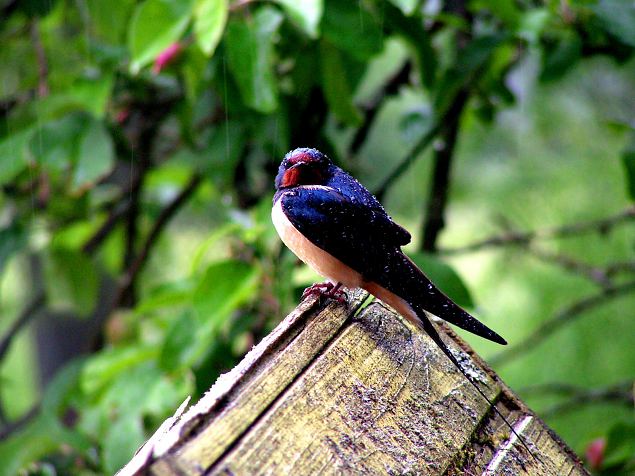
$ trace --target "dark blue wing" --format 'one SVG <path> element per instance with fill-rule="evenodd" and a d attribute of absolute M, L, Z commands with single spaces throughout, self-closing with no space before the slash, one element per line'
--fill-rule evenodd
<path fill-rule="evenodd" d="M 390 241 L 398 246 L 403 246 L 407 244 L 411 241 L 411 236 L 409 232 L 395 222 L 388 216 L 383 207 L 377 200 L 361 183 L 338 167 L 332 166 L 338 171 L 329 178 L 326 185 L 335 189 L 354 205 L 362 205 L 369 210 L 385 230 Z"/>
<path fill-rule="evenodd" d="M 397 231 L 404 229 L 397 225 L 384 213 L 371 209 L 359 202 L 351 201 L 337 191 L 323 187 L 315 188 L 299 188 L 285 192 L 280 199 L 284 213 L 296 228 L 313 243 L 349 266 L 359 271 L 368 279 L 373 279 L 379 274 L 392 250 L 397 250 L 404 236 Z"/>

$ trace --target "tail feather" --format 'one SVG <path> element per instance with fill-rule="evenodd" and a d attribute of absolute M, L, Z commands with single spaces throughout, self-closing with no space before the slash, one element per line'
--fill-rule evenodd
<path fill-rule="evenodd" d="M 539 461 L 538 457 L 532 452 L 525 441 L 492 401 L 479 386 L 475 380 L 463 367 L 444 342 L 432 323 L 425 314 L 424 310 L 477 335 L 501 344 L 506 344 L 505 340 L 495 332 L 477 320 L 453 302 L 438 289 L 430 281 L 409 258 L 397 249 L 388 258 L 379 277 L 373 282 L 367 283 L 366 289 L 384 299 L 408 318 L 412 319 L 411 315 L 416 316 L 418 322 L 421 327 L 432 339 L 453 364 L 488 403 L 490 407 L 505 423 L 533 458 Z"/>
<path fill-rule="evenodd" d="M 503 345 L 507 344 L 506 340 L 497 333 L 479 321 L 455 303 L 436 287 L 414 263 L 404 254 L 400 251 L 396 251 L 387 261 L 380 278 L 375 281 L 405 300 L 415 309 L 422 309 L 444 320 L 478 336 Z"/>

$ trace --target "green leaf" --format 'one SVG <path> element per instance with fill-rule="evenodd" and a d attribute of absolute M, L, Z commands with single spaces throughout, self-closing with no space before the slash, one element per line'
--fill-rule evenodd
<path fill-rule="evenodd" d="M 49 174 L 58 175 L 63 180 L 70 178 L 71 191 L 76 193 L 92 186 L 102 177 L 113 169 L 115 161 L 114 145 L 109 133 L 101 122 L 83 113 L 73 113 L 66 115 L 59 119 L 49 121 L 42 125 L 30 138 L 30 150 L 33 157 Z"/>
<path fill-rule="evenodd" d="M 135 346 L 133 347 L 112 348 L 104 350 L 88 359 L 81 371 L 80 385 L 83 392 L 89 395 L 93 395 L 103 389 L 120 375 L 125 372 L 129 372 L 133 368 L 143 362 L 148 361 L 156 357 L 158 351 L 156 346 Z"/>
<path fill-rule="evenodd" d="M 27 234 L 23 226 L 16 222 L 14 222 L 0 230 L 0 276 L 1 276 L 7 263 L 12 256 L 23 248 L 27 243 L 28 239 Z"/>
<path fill-rule="evenodd" d="M 381 51 L 383 47 L 384 34 L 377 21 L 364 6 L 364 3 L 348 1 L 332 0 L 326 0 L 322 25 L 323 35 L 329 42 L 359 61 L 364 62 Z"/>
<path fill-rule="evenodd" d="M 635 133 L 634 138 L 629 146 L 623 152 L 621 158 L 625 173 L 627 193 L 631 200 L 635 200 Z"/>
<path fill-rule="evenodd" d="M 191 351 L 184 353 L 182 358 L 184 363 L 198 363 L 208 352 L 210 347 L 224 323 L 232 312 L 242 304 L 250 299 L 256 291 L 260 274 L 260 270 L 243 262 L 234 260 L 227 260 L 210 265 L 206 271 L 194 295 L 194 317 L 196 318 L 198 331 Z"/>
<path fill-rule="evenodd" d="M 30 143 L 30 151 L 36 162 L 41 166 L 50 174 L 65 174 L 71 168 L 75 161 L 76 155 L 77 140 L 81 135 L 86 124 L 86 116 L 81 114 L 68 114 L 61 118 L 46 122 L 32 135 Z"/>
<path fill-rule="evenodd" d="M 14 179 L 21 171 L 25 169 L 28 163 L 28 147 L 34 132 L 34 128 L 28 128 L 12 134 L 0 141 L 0 185 L 8 183 Z"/>
<path fill-rule="evenodd" d="M 405 142 L 410 144 L 422 137 L 434 126 L 431 111 L 427 108 L 417 108 L 405 112 L 399 123 L 399 128 Z"/>
<path fill-rule="evenodd" d="M 108 74 L 94 79 L 81 78 L 74 82 L 67 92 L 60 95 L 60 103 L 64 98 L 68 103 L 67 108 L 73 106 L 78 107 L 98 118 L 103 118 L 106 112 L 106 110 L 114 84 L 114 74 Z"/>
<path fill-rule="evenodd" d="M 418 0 L 389 0 L 392 4 L 399 8 L 403 13 L 407 15 L 411 15 L 415 10 L 419 2 Z"/>
<path fill-rule="evenodd" d="M 635 422 L 631 421 L 623 421 L 614 425 L 609 432 L 605 452 L 605 458 L 603 463 L 603 467 L 610 468 L 611 466 L 624 464 L 635 459 Z"/>
<path fill-rule="evenodd" d="M 189 369 L 185 369 L 181 372 L 171 373 L 167 375 L 164 373 L 155 365 L 158 374 L 154 381 L 152 386 L 147 388 L 141 398 L 143 405 L 142 409 L 145 413 L 156 416 L 163 421 L 167 415 L 172 415 L 177 407 L 187 396 L 192 394 L 194 390 L 194 384 L 191 373 Z"/>
<path fill-rule="evenodd" d="M 159 311 L 191 303 L 192 296 L 195 288 L 194 282 L 191 278 L 163 284 L 152 290 L 135 308 L 135 313 L 141 315 Z"/>
<path fill-rule="evenodd" d="M 239 224 L 230 222 L 216 228 L 197 248 L 192 255 L 190 268 L 192 273 L 195 273 L 201 266 L 205 259 L 208 262 L 212 261 L 211 257 L 214 257 L 214 253 L 218 253 L 218 248 L 220 248 L 219 241 L 229 236 L 236 235 L 243 229 Z"/>
<path fill-rule="evenodd" d="M 180 73 L 182 74 L 185 92 L 185 97 L 187 101 L 183 110 L 188 112 L 182 120 L 184 125 L 183 132 L 185 135 L 184 139 L 191 143 L 195 142 L 194 132 L 192 126 L 189 122 L 201 105 L 201 94 L 204 94 L 209 83 L 206 72 L 209 71 L 210 59 L 200 48 L 189 48 L 185 50 L 184 59 L 181 65 Z"/>
<path fill-rule="evenodd" d="M 104 468 L 107 474 L 114 474 L 120 469 L 134 456 L 135 452 L 145 441 L 142 420 L 140 415 L 131 415 L 119 418 L 110 425 L 103 440 L 103 452 Z"/>
<path fill-rule="evenodd" d="M 47 296 L 52 307 L 66 310 L 70 309 L 82 317 L 88 316 L 93 310 L 96 304 L 99 284 L 99 277 L 95 266 L 90 258 L 78 250 L 63 248 L 54 248 L 49 254 L 45 267 Z"/>
<path fill-rule="evenodd" d="M 544 50 L 543 65 L 540 77 L 540 81 L 552 81 L 560 79 L 564 74 L 577 64 L 582 55 L 582 41 L 577 33 L 573 31 L 567 31 L 561 39 L 560 37 L 555 45 L 547 45 Z"/>
<path fill-rule="evenodd" d="M 89 451 L 92 442 L 78 432 L 67 429 L 60 423 L 59 418 L 49 413 L 40 413 L 21 431 L 15 432 L 6 439 L 0 441 L 0 475 L 13 476 L 17 474 L 32 474 L 25 469 L 28 465 L 58 451 L 64 451 L 64 447 L 74 448 L 80 451 Z"/>
<path fill-rule="evenodd" d="M 253 17 L 236 19 L 229 22 L 226 36 L 228 65 L 236 81 L 242 97 L 248 106 L 262 113 L 272 113 L 278 106 L 278 91 L 277 82 L 274 71 L 274 38 L 283 18 L 282 14 L 273 8 L 266 6 L 258 9 Z"/>
<path fill-rule="evenodd" d="M 92 119 L 87 125 L 79 139 L 79 144 L 72 182 L 72 186 L 75 191 L 92 187 L 97 181 L 113 169 L 115 162 L 115 155 L 113 142 L 108 132 L 101 122 Z"/>
<path fill-rule="evenodd" d="M 526 40 L 531 45 L 537 45 L 543 33 L 549 24 L 551 17 L 550 11 L 546 8 L 536 8 L 530 10 L 523 14 L 517 32 L 518 36 Z"/>
<path fill-rule="evenodd" d="M 227 260 L 210 265 L 206 271 L 194 294 L 193 301 L 194 309 L 199 322 L 211 322 L 216 331 L 227 317 L 239 306 L 250 299 L 258 284 L 259 270 L 253 266 L 238 260 Z"/>
<path fill-rule="evenodd" d="M 197 0 L 194 10 L 194 30 L 197 43 L 203 52 L 208 56 L 212 56 L 217 46 L 224 31 L 227 20 L 228 12 L 228 4 L 227 0 Z"/>
<path fill-rule="evenodd" d="M 353 103 L 352 87 L 349 83 L 345 66 L 339 50 L 335 48 L 326 41 L 322 41 L 320 50 L 321 54 L 321 64 L 323 88 L 330 111 L 334 114 L 337 119 L 346 124 L 353 125 L 361 124 L 362 116 Z"/>
<path fill-rule="evenodd" d="M 63 368 L 56 372 L 52 381 L 47 384 L 41 403 L 42 412 L 48 412 L 55 415 L 64 410 L 64 406 L 68 399 L 78 391 L 79 380 L 84 362 L 82 359 L 76 359 L 66 364 Z"/>
<path fill-rule="evenodd" d="M 284 8 L 291 20 L 295 23 L 311 38 L 317 38 L 319 31 L 319 24 L 322 17 L 324 5 L 322 0 L 273 0 Z"/>
<path fill-rule="evenodd" d="M 502 43 L 505 37 L 501 35 L 489 35 L 476 38 L 464 49 L 458 54 L 454 63 L 445 73 L 438 83 L 438 85 L 434 99 L 434 112 L 438 118 L 442 118 L 454 100 L 459 91 L 475 77 L 485 67 L 492 57 L 496 50 Z"/>
<path fill-rule="evenodd" d="M 103 118 L 111 95 L 114 83 L 114 73 L 108 73 L 95 78 L 79 78 L 63 90 L 35 100 L 27 105 L 27 110 L 29 121 L 38 124 L 57 119 L 74 112 L 80 112 L 89 113 L 96 117 Z"/>
<path fill-rule="evenodd" d="M 167 331 L 165 340 L 163 344 L 159 358 L 159 364 L 165 371 L 170 372 L 183 367 L 190 367 L 195 363 L 196 351 L 200 346 L 196 345 L 197 340 L 201 335 L 198 328 L 198 324 L 192 313 L 186 312 L 178 318 L 173 321 L 171 326 Z"/>
<path fill-rule="evenodd" d="M 521 15 L 521 11 L 514 0 L 473 0 L 469 5 L 470 10 L 475 13 L 487 9 L 494 15 L 502 20 L 506 25 L 512 29 L 516 27 L 520 20 Z"/>
<path fill-rule="evenodd" d="M 163 417 L 163 413 L 173 410 L 174 406 L 182 401 L 188 389 L 187 382 L 182 381 L 184 373 L 167 376 L 158 366 L 154 358 L 134 363 L 123 372 L 119 372 L 106 388 L 98 402 L 100 407 L 106 408 L 108 412 L 116 411 L 117 416 L 124 418 L 140 415 L 155 415 Z"/>
<path fill-rule="evenodd" d="M 137 73 L 145 66 L 154 60 L 156 56 L 166 48 L 178 40 L 185 30 L 192 16 L 191 0 L 147 0 L 136 7 L 129 26 L 128 43 L 132 58 L 130 69 L 133 74 Z"/>
<path fill-rule="evenodd" d="M 625 43 L 635 48 L 635 3 L 627 0 L 600 0 L 597 4 L 591 7 L 607 31 Z"/>
<path fill-rule="evenodd" d="M 115 6 L 111 1 L 95 0 L 86 0 L 86 7 L 88 11 L 88 17 L 91 28 L 91 33 L 111 44 L 118 45 L 123 41 L 126 27 L 134 6 L 135 0 L 117 0 Z"/>
<path fill-rule="evenodd" d="M 459 305 L 465 307 L 473 307 L 474 303 L 467 288 L 459 276 L 454 269 L 433 255 L 425 253 L 414 253 L 409 255 L 414 262 L 438 288 Z"/>
<path fill-rule="evenodd" d="M 386 4 L 384 16 L 386 23 L 396 33 L 406 39 L 411 46 L 415 50 L 422 83 L 429 89 L 433 88 L 437 66 L 436 55 L 431 42 L 431 38 L 426 29 L 422 27 L 423 19 L 418 15 L 410 17 L 405 16 L 401 11 Z"/>

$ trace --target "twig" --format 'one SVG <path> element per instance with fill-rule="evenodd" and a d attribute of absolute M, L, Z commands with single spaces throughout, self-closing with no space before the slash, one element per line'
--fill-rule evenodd
<path fill-rule="evenodd" d="M 576 236 L 588 233 L 606 233 L 616 226 L 632 221 L 635 217 L 635 207 L 629 207 L 621 212 L 605 218 L 590 221 L 571 224 L 558 227 L 550 228 L 525 232 L 516 232 L 512 231 L 464 246 L 453 248 L 447 248 L 438 250 L 439 254 L 449 255 L 469 253 L 499 246 L 518 245 L 524 245 L 529 243 L 534 240 L 543 239 L 549 239 Z"/>
<path fill-rule="evenodd" d="M 48 77 L 48 63 L 45 51 L 42 43 L 37 20 L 33 19 L 31 23 L 30 28 L 31 38 L 36 55 L 38 67 L 38 95 L 42 97 L 49 95 Z"/>
<path fill-rule="evenodd" d="M 31 300 L 11 325 L 0 341 L 0 361 L 2 361 L 10 346 L 16 334 L 36 315 L 38 310 L 40 310 L 45 303 L 46 299 L 45 293 L 43 291 L 39 291 Z"/>
<path fill-rule="evenodd" d="M 86 254 L 91 255 L 101 244 L 104 240 L 112 231 L 120 220 L 128 214 L 130 204 L 127 200 L 126 202 L 120 202 L 113 208 L 105 221 L 97 231 L 86 241 L 82 247 L 82 251 Z"/>
<path fill-rule="evenodd" d="M 598 293 L 584 298 L 576 302 L 564 309 L 548 320 L 544 322 L 526 338 L 518 344 L 507 349 L 494 356 L 490 361 L 494 365 L 499 365 L 507 362 L 535 348 L 544 340 L 559 329 L 564 325 L 574 320 L 584 313 L 615 298 L 635 290 L 635 280 L 605 288 Z"/>
<path fill-rule="evenodd" d="M 22 415 L 17 419 L 0 428 L 0 441 L 2 441 L 15 432 L 20 430 L 36 416 L 37 416 L 40 410 L 40 404 L 38 403 L 33 406 L 32 408 Z"/>
<path fill-rule="evenodd" d="M 357 130 L 351 142 L 350 151 L 352 154 L 356 154 L 365 142 L 369 132 L 380 109 L 388 96 L 396 95 L 403 84 L 408 84 L 411 70 L 411 66 L 410 62 L 406 62 L 400 70 L 394 75 L 390 79 L 374 97 L 366 104 L 362 106 L 365 114 L 364 122 Z"/>
<path fill-rule="evenodd" d="M 453 157 L 460 124 L 460 119 L 469 97 L 468 89 L 463 89 L 456 96 L 447 114 L 441 131 L 443 146 L 435 151 L 433 163 L 433 174 L 430 192 L 426 206 L 425 219 L 422 229 L 423 239 L 421 245 L 421 251 L 432 252 L 436 251 L 438 235 L 445 225 L 444 215 L 447 204 L 450 181 L 451 162 Z"/>
<path fill-rule="evenodd" d="M 617 262 L 607 265 L 605 273 L 611 277 L 617 274 L 624 273 L 631 273 L 635 272 L 635 261 L 625 261 L 621 262 Z"/>
<path fill-rule="evenodd" d="M 533 394 L 558 394 L 567 398 L 567 400 L 552 406 L 541 413 L 541 416 L 546 418 L 571 411 L 578 407 L 583 405 L 610 402 L 623 404 L 628 407 L 632 407 L 635 403 L 633 389 L 634 381 L 628 380 L 604 387 L 594 388 L 585 388 L 580 386 L 562 383 L 549 383 L 528 387 L 519 391 L 524 395 Z"/>
<path fill-rule="evenodd" d="M 45 294 L 43 290 L 38 290 L 36 294 L 22 311 L 18 317 L 14 320 L 0 341 L 0 362 L 2 362 L 17 334 L 37 315 L 39 310 L 44 306 L 46 299 Z M 0 422 L 5 424 L 7 421 L 2 401 L 0 401 Z"/>
<path fill-rule="evenodd" d="M 613 281 L 607 271 L 603 268 L 590 265 L 574 258 L 563 254 L 550 252 L 542 249 L 534 245 L 530 244 L 527 249 L 534 256 L 549 264 L 555 263 L 564 269 L 574 274 L 583 276 L 603 287 L 609 287 L 613 285 Z"/>
<path fill-rule="evenodd" d="M 113 309 L 120 305 L 124 297 L 129 291 L 139 273 L 146 262 L 151 250 L 156 243 L 159 236 L 169 221 L 194 192 L 202 180 L 202 176 L 197 173 L 191 177 L 189 181 L 176 198 L 162 210 L 147 237 L 140 251 L 134 260 L 126 270 L 121 280 L 112 305 Z"/>
<path fill-rule="evenodd" d="M 131 202 L 129 197 L 134 191 L 139 189 L 141 182 L 138 175 L 132 181 L 129 187 L 125 187 L 122 191 L 122 195 L 118 198 L 118 202 L 114 204 L 106 220 L 86 242 L 82 246 L 82 252 L 90 255 L 96 250 L 112 231 L 120 220 L 128 215 Z"/>
<path fill-rule="evenodd" d="M 441 128 L 442 121 L 438 121 L 433 124 L 405 158 L 395 168 L 384 180 L 376 190 L 374 193 L 378 200 L 382 201 L 387 189 L 405 172 L 425 149 L 431 144 Z"/>
<path fill-rule="evenodd" d="M 138 235 L 138 219 L 140 211 L 141 190 L 146 168 L 143 164 L 144 160 L 140 159 L 139 164 L 140 169 L 138 174 L 139 180 L 139 187 L 133 188 L 131 190 L 127 209 L 125 227 L 125 248 L 123 264 L 125 269 L 130 269 L 133 265 L 138 257 L 136 253 L 135 247 Z M 135 299 L 134 279 L 126 287 L 123 295 L 119 297 L 121 303 L 125 302 L 129 307 L 133 307 Z"/>
<path fill-rule="evenodd" d="M 125 230 L 125 247 L 123 265 L 123 269 L 129 270 L 138 257 L 136 250 L 139 232 L 139 225 L 138 220 L 141 209 L 140 202 L 146 174 L 151 164 L 152 145 L 158 130 L 158 117 L 157 122 L 151 121 L 141 126 L 137 143 L 132 145 L 132 151 L 136 153 L 136 173 L 133 165 L 131 172 L 134 176 L 134 181 L 139 183 L 134 187 L 132 176 L 129 197 L 129 205 L 126 217 Z M 129 307 L 133 307 L 136 299 L 135 284 L 134 279 L 126 286 L 124 294 L 120 298 L 120 304 L 124 304 Z"/>

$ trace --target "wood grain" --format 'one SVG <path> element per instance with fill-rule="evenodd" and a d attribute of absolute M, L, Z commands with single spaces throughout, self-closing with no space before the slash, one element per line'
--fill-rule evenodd
<path fill-rule="evenodd" d="M 305 302 L 245 358 L 220 389 L 218 382 L 212 389 L 207 403 L 183 416 L 167 444 L 159 442 L 134 474 L 177 475 L 224 474 L 307 474 L 525 474 L 548 475 L 587 474 L 575 455 L 545 426 L 450 329 L 440 325 L 441 335 L 459 361 L 531 449 L 531 455 L 488 404 L 427 336 L 378 301 L 358 311 L 367 294 L 358 291 L 352 294 L 348 307 L 332 303 L 322 308 L 316 300 Z"/>

